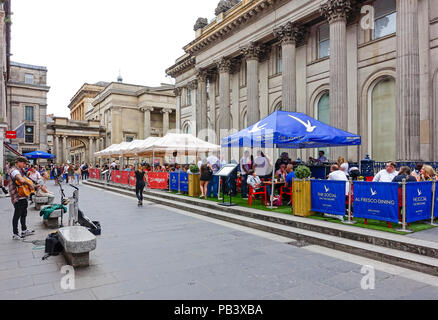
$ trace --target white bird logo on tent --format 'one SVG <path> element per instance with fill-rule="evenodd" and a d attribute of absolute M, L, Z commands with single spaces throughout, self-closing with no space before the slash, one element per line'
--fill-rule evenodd
<path fill-rule="evenodd" d="M 371 195 L 373 196 L 377 195 L 377 191 L 374 191 L 371 187 Z"/>
<path fill-rule="evenodd" d="M 289 115 L 289 117 L 299 122 L 304 126 L 305 126 L 308 133 L 312 133 L 317 127 L 316 126 L 312 126 L 310 120 L 306 121 L 308 122 L 306 123 L 302 120 L 291 115 Z"/>
<path fill-rule="evenodd" d="M 418 196 L 421 196 L 422 195 L 422 191 L 419 189 L 417 189 Z"/>
<path fill-rule="evenodd" d="M 259 127 L 260 123 L 261 122 L 259 122 L 255 124 L 253 128 L 248 132 L 250 133 L 254 133 L 260 131 L 266 127 L 268 125 L 266 124 L 265 124 Z"/>
<path fill-rule="evenodd" d="M 330 191 L 330 189 L 325 185 L 324 184 L 325 191 L 326 193 Z"/>

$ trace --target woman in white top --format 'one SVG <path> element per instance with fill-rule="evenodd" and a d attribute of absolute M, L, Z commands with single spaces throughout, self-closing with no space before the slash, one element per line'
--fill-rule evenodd
<path fill-rule="evenodd" d="M 349 165 L 345 160 L 344 158 L 340 156 L 338 159 L 338 163 L 339 169 L 340 171 L 344 172 L 347 177 L 349 176 Z"/>

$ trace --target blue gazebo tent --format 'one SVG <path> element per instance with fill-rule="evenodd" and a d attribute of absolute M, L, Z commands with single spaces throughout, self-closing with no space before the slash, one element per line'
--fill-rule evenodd
<path fill-rule="evenodd" d="M 277 111 L 253 125 L 232 135 L 222 139 L 221 147 L 225 148 L 236 147 L 248 147 L 273 148 L 274 157 L 277 148 L 303 149 L 308 148 L 336 147 L 361 145 L 361 136 L 347 132 L 318 121 L 302 113 Z M 275 174 L 275 170 L 273 170 L 273 179 Z M 275 164 L 276 159 L 272 158 Z M 271 198 L 271 208 L 272 206 L 272 196 Z"/>
<path fill-rule="evenodd" d="M 270 147 L 299 149 L 346 146 L 361 145 L 361 136 L 347 132 L 318 121 L 302 113 L 298 113 L 281 111 L 277 111 L 269 116 L 248 128 L 222 139 L 222 147 Z"/>
<path fill-rule="evenodd" d="M 55 159 L 56 157 L 56 156 L 45 152 L 39 151 L 34 151 L 34 152 L 23 154 L 27 159 Z"/>

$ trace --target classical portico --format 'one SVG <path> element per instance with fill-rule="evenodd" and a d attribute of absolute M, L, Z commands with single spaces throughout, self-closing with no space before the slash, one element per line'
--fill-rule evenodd
<path fill-rule="evenodd" d="M 70 120 L 66 118 L 59 117 L 55 117 L 52 122 L 48 125 L 47 134 L 53 136 L 53 153 L 56 157 L 56 162 L 59 164 L 69 161 L 73 163 L 79 163 L 86 162 L 90 164 L 94 164 L 96 160 L 94 156 L 94 153 L 105 148 L 102 137 L 105 131 L 100 125 L 99 121 L 80 121 Z"/>

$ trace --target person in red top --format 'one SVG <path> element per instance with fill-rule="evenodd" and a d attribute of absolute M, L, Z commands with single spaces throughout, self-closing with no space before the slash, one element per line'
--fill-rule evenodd
<path fill-rule="evenodd" d="M 15 166 L 10 169 L 9 174 L 9 181 L 8 186 L 11 197 L 11 201 L 14 207 L 14 214 L 12 223 L 13 227 L 13 240 L 20 240 L 24 237 L 34 233 L 34 231 L 27 230 L 26 221 L 27 213 L 28 201 L 27 197 L 20 197 L 17 187 L 16 183 L 17 181 L 22 184 L 27 185 L 33 190 L 33 184 L 24 179 L 26 175 L 24 169 L 28 160 L 23 157 L 18 157 Z M 22 229 L 21 236 L 19 235 L 18 230 L 18 221 L 20 220 Z"/>

